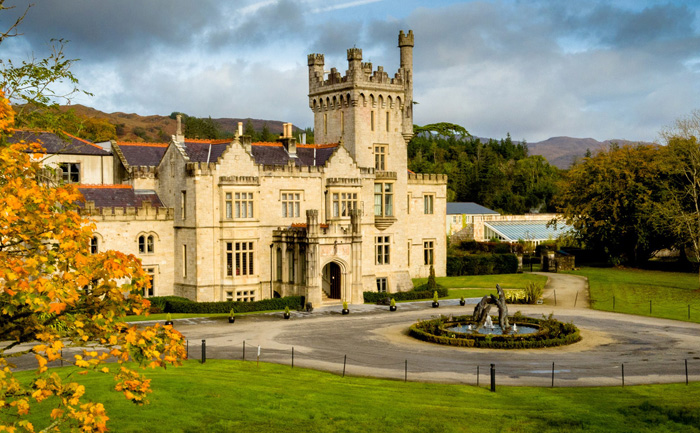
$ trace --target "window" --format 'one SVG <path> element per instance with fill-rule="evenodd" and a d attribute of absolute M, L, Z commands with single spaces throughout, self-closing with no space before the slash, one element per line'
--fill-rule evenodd
<path fill-rule="evenodd" d="M 253 290 L 243 290 L 241 291 L 237 291 L 236 294 L 236 301 L 241 302 L 254 302 L 255 300 L 255 291 Z"/>
<path fill-rule="evenodd" d="M 341 131 L 341 135 L 345 134 L 344 133 L 344 113 L 342 110 L 340 113 L 340 119 Z"/>
<path fill-rule="evenodd" d="M 390 130 L 390 113 L 388 110 L 386 113 L 386 131 L 389 132 Z"/>
<path fill-rule="evenodd" d="M 90 253 L 93 254 L 97 254 L 99 251 L 99 240 L 97 236 L 93 236 L 91 239 L 90 244 Z"/>
<path fill-rule="evenodd" d="M 181 191 L 181 217 L 183 220 L 186 219 L 186 191 Z"/>
<path fill-rule="evenodd" d="M 375 183 L 375 216 L 393 216 L 393 183 Z"/>
<path fill-rule="evenodd" d="M 300 213 L 300 193 L 281 193 L 282 208 L 283 217 L 299 217 Z"/>
<path fill-rule="evenodd" d="M 390 236 L 379 236 L 375 238 L 375 264 L 380 265 L 390 264 Z"/>
<path fill-rule="evenodd" d="M 276 257 L 277 277 L 277 281 L 281 282 L 282 280 L 282 268 L 282 249 L 278 247 L 276 251 Z"/>
<path fill-rule="evenodd" d="M 150 254 L 154 253 L 154 235 L 140 235 L 138 239 L 139 247 L 139 253 L 144 254 Z"/>
<path fill-rule="evenodd" d="M 410 214 L 410 209 L 411 197 L 409 193 L 407 196 L 407 214 Z"/>
<path fill-rule="evenodd" d="M 424 195 L 424 214 L 433 214 L 434 195 Z"/>
<path fill-rule="evenodd" d="M 386 277 L 376 278 L 377 290 L 378 292 L 383 293 L 387 292 L 387 279 Z"/>
<path fill-rule="evenodd" d="M 62 171 L 62 179 L 64 183 L 80 183 L 80 163 L 60 163 L 59 166 Z"/>
<path fill-rule="evenodd" d="M 424 264 L 427 265 L 433 265 L 434 263 L 434 241 L 424 241 Z"/>
<path fill-rule="evenodd" d="M 225 195 L 225 215 L 227 219 L 232 219 L 233 217 L 233 206 L 232 193 L 228 192 Z"/>
<path fill-rule="evenodd" d="M 374 145 L 375 163 L 375 170 L 382 171 L 386 170 L 386 166 L 385 161 L 386 163 L 387 145 Z"/>
<path fill-rule="evenodd" d="M 155 274 L 155 268 L 151 267 L 143 268 L 147 275 L 147 282 L 148 282 L 147 286 L 144 291 L 144 294 L 149 297 L 154 296 Z"/>
<path fill-rule="evenodd" d="M 324 134 L 327 134 L 327 114 L 324 113 L 323 122 L 323 126 Z"/>
<path fill-rule="evenodd" d="M 182 246 L 182 264 L 181 262 L 182 270 L 182 274 L 183 278 L 187 278 L 187 247 L 184 243 Z"/>
<path fill-rule="evenodd" d="M 410 239 L 407 243 L 407 264 L 410 268 L 411 262 L 411 243 Z"/>
<path fill-rule="evenodd" d="M 235 218 L 253 218 L 253 192 L 235 192 Z"/>
<path fill-rule="evenodd" d="M 375 129 L 375 112 L 373 111 L 371 111 L 371 131 L 374 131 Z"/>
<path fill-rule="evenodd" d="M 339 193 L 337 192 L 332 194 L 332 214 L 333 218 L 346 217 L 350 216 L 350 210 L 357 208 L 357 193 Z"/>
<path fill-rule="evenodd" d="M 295 256 L 293 248 L 292 249 L 291 247 L 287 249 L 288 263 L 288 274 L 289 282 L 291 283 L 295 283 L 296 281 L 296 275 Z"/>
<path fill-rule="evenodd" d="M 306 283 L 306 272 L 307 268 L 306 255 L 305 247 L 301 246 L 299 248 L 299 263 L 300 271 L 299 269 L 300 279 L 300 283 L 305 285 Z"/>
<path fill-rule="evenodd" d="M 235 275 L 253 275 L 254 271 L 253 242 L 227 242 L 226 245 L 227 269 L 227 276 L 234 276 L 234 257 L 235 259 Z"/>
<path fill-rule="evenodd" d="M 226 294 L 226 301 L 233 301 L 233 291 L 227 291 Z"/>

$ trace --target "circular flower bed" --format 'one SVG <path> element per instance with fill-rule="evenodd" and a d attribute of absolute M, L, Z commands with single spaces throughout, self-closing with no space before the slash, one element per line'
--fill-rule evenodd
<path fill-rule="evenodd" d="M 563 323 L 553 319 L 551 315 L 542 319 L 528 318 L 517 313 L 509 319 L 510 324 L 524 325 L 540 328 L 537 332 L 530 334 L 511 334 L 503 335 L 483 334 L 471 332 L 461 333 L 447 329 L 455 326 L 473 324 L 472 315 L 450 318 L 443 316 L 436 319 L 416 322 L 409 329 L 409 334 L 413 337 L 425 341 L 441 344 L 466 347 L 502 349 L 521 349 L 551 347 L 571 344 L 581 340 L 580 332 L 577 327 L 570 323 Z"/>

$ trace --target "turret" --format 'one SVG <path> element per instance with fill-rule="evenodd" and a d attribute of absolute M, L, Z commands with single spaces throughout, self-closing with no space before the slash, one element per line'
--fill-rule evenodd
<path fill-rule="evenodd" d="M 413 85 L 412 78 L 413 58 L 414 36 L 412 30 L 409 30 L 407 35 L 400 31 L 398 39 L 398 45 L 400 49 L 400 71 L 404 83 L 405 91 L 405 96 L 404 109 L 402 115 L 402 133 L 407 143 L 413 135 Z"/>
<path fill-rule="evenodd" d="M 322 82 L 324 77 L 324 54 L 308 54 L 309 80 L 309 87 L 311 88 L 315 86 L 315 83 L 319 81 Z"/>
<path fill-rule="evenodd" d="M 349 68 L 347 75 L 354 80 L 358 80 L 362 75 L 363 71 L 362 58 L 362 50 L 358 48 L 351 48 L 347 50 L 347 57 Z"/>

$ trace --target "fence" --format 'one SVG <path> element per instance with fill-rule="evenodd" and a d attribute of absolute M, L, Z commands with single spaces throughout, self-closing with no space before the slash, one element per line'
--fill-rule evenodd
<path fill-rule="evenodd" d="M 242 341 L 224 347 L 207 345 L 206 340 L 186 342 L 188 358 L 205 362 L 209 359 L 226 359 L 257 363 L 264 362 L 287 365 L 291 368 L 307 368 L 325 371 L 340 375 L 365 376 L 404 381 L 445 382 L 477 386 L 489 386 L 495 391 L 496 383 L 513 386 L 556 387 L 587 386 L 625 386 L 658 383 L 688 383 L 700 381 L 700 357 L 678 360 L 670 359 L 655 364 L 644 360 L 592 364 L 585 362 L 549 361 L 525 362 L 521 361 L 472 363 L 449 362 L 438 365 L 420 357 L 399 359 L 391 354 L 376 354 L 363 358 L 361 353 L 341 353 L 314 349 L 312 354 L 295 350 L 294 346 L 289 349 L 267 348 Z M 488 358 L 488 354 L 484 352 L 484 358 Z"/>

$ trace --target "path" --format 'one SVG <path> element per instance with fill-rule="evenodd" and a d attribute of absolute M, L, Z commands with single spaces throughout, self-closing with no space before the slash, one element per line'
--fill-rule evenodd
<path fill-rule="evenodd" d="M 545 304 L 554 306 L 556 301 L 556 306 L 563 308 L 589 308 L 590 304 L 589 299 L 589 291 L 587 278 L 576 275 L 558 273 L 536 272 L 532 274 L 540 275 L 548 277 L 543 296 Z"/>

